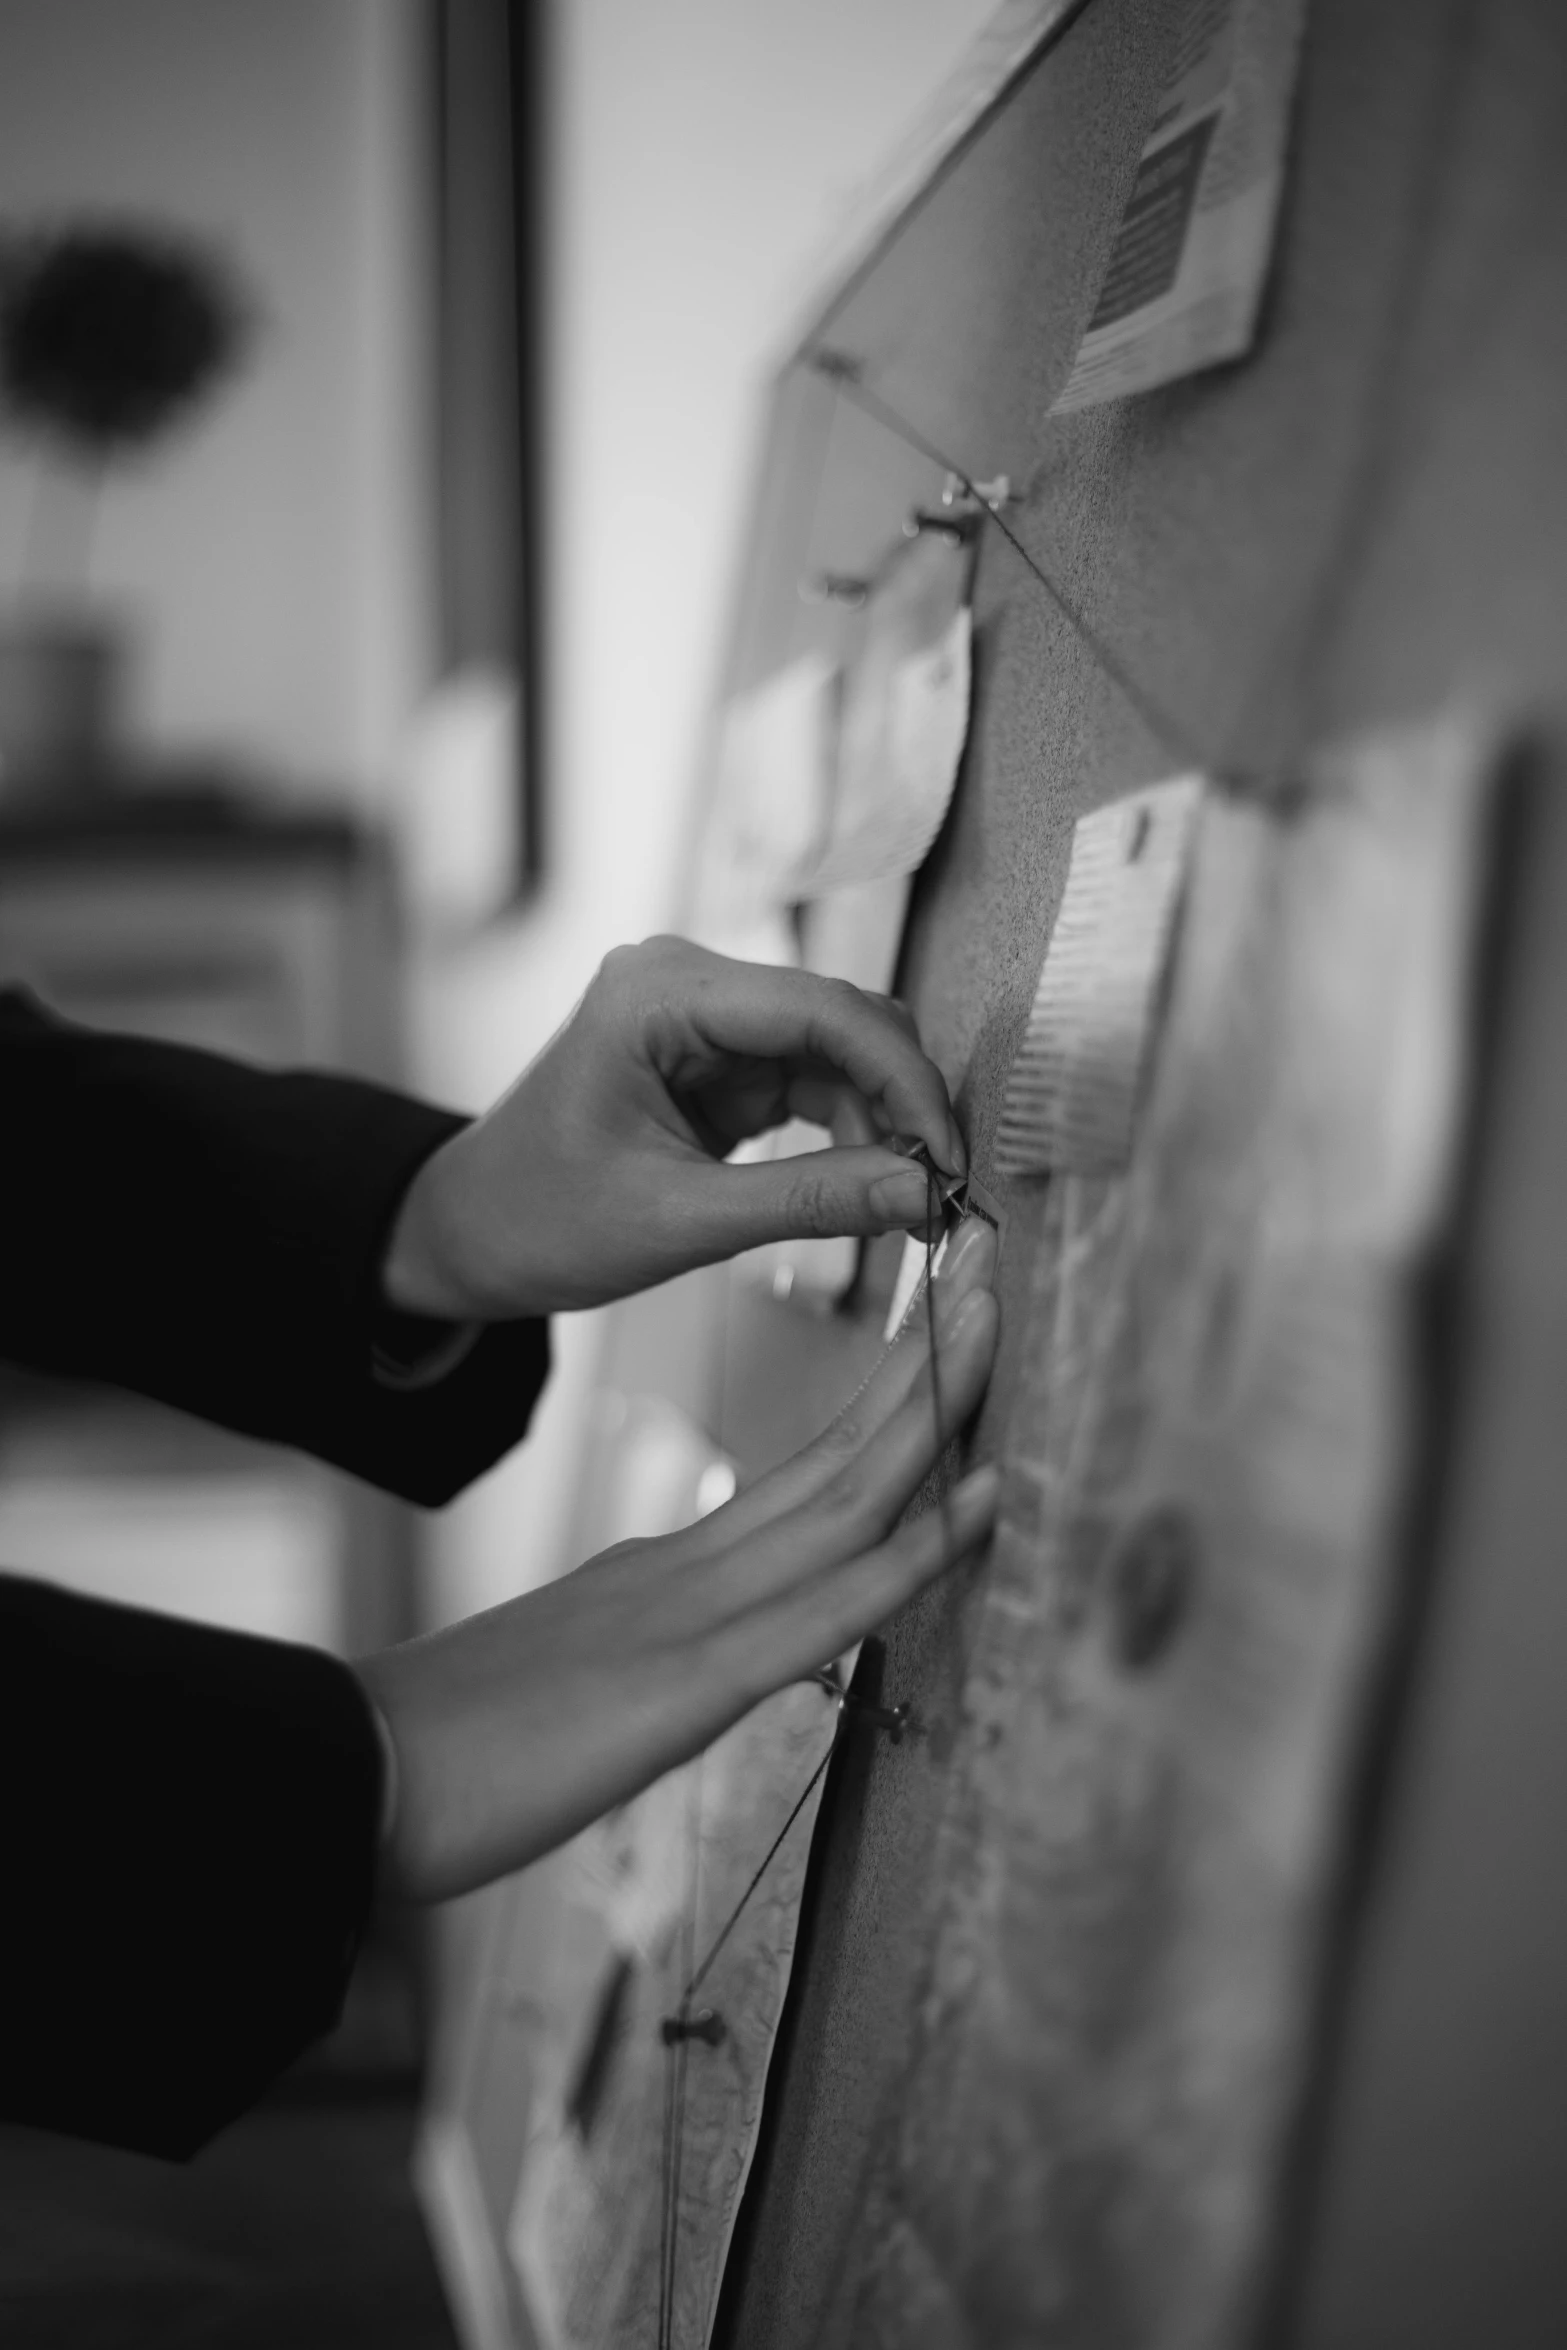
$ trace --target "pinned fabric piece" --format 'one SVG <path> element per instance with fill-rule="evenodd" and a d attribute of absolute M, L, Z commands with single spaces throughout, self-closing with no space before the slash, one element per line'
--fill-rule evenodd
<path fill-rule="evenodd" d="M 1025 1035 L 1008 1081 L 995 1146 L 995 1168 L 1008 1175 L 1061 1171 L 1087 1175 L 1114 1173 L 1127 1162 L 1143 1070 L 1203 783 L 1193 774 L 1130 795 L 1078 821 L 1067 880 Z"/>
<path fill-rule="evenodd" d="M 1052 413 L 1065 412 L 1144 390 L 1244 354 L 1253 340 L 1282 186 L 1290 113 L 1306 0 L 1189 0 L 1170 69 L 1079 352 Z"/>
<path fill-rule="evenodd" d="M 694 930 L 702 942 L 728 952 L 754 953 L 757 935 L 779 927 L 779 913 L 800 898 L 827 833 L 837 760 L 841 675 L 824 654 L 811 653 L 729 703 L 721 719 L 715 790 L 699 863 Z M 760 959 L 779 960 L 776 950 Z"/>

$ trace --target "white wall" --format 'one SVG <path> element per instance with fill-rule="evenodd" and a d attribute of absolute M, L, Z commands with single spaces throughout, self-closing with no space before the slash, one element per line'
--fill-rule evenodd
<path fill-rule="evenodd" d="M 992 11 L 988 0 L 559 0 L 557 19 L 554 258 L 551 630 L 559 666 L 551 680 L 548 889 L 530 916 L 426 973 L 419 994 L 421 1063 L 428 1083 L 451 1099 L 479 1104 L 497 1092 L 558 1025 L 608 947 L 672 922 L 703 717 L 723 642 L 724 611 L 766 365 L 850 199 Z M 566 1525 L 580 1403 L 593 1367 L 590 1317 L 557 1324 L 561 1369 L 534 1441 L 442 1522 L 440 1612 L 486 1603 L 550 1567 Z"/>
<path fill-rule="evenodd" d="M 190 431 L 109 487 L 98 533 L 96 576 L 103 597 L 135 612 L 147 635 L 137 719 L 147 741 L 174 752 L 231 749 L 307 788 L 383 792 L 429 669 L 429 571 L 424 524 L 421 163 L 417 148 L 417 0 L 0 0 L 0 224 L 88 210 L 143 213 L 221 241 L 255 290 L 264 322 L 247 368 Z M 0 599 L 14 593 L 31 472 L 8 442 L 0 455 Z"/>

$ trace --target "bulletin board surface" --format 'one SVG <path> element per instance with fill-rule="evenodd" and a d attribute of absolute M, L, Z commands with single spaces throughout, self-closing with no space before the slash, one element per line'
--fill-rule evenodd
<path fill-rule="evenodd" d="M 1553 0 L 1312 0 L 1294 114 L 1289 177 L 1261 330 L 1250 358 L 1138 398 L 1051 418 L 1102 271 L 1181 14 L 1175 0 L 1090 0 L 779 378 L 741 593 L 730 688 L 752 684 L 841 625 L 831 609 L 800 601 L 801 580 L 870 567 L 913 507 L 938 495 L 945 457 L 976 478 L 1006 472 L 1022 497 L 1009 526 L 1146 690 L 1139 712 L 1002 535 L 985 530 L 976 581 L 977 699 L 969 752 L 950 820 L 918 883 L 899 984 L 952 1083 L 979 1171 L 1007 1206 L 1001 1357 L 972 1449 L 995 1452 L 1016 1406 L 1041 1251 L 1054 1245 L 1037 1193 L 995 1178 L 990 1157 L 1005 1075 L 1023 1029 L 1082 812 L 1184 766 L 1275 777 L 1323 747 L 1462 703 L 1534 719 L 1560 705 L 1567 623 L 1567 146 L 1567 18 Z M 933 1859 L 985 1566 L 940 1586 L 888 1629 L 880 1682 L 916 1709 L 923 1735 L 846 1749 L 823 1819 L 764 2133 L 730 2267 L 718 2339 L 753 2350 L 825 2350 L 894 2338 L 863 2292 L 888 2216 L 875 2184 L 902 2089 L 930 1961 Z M 1368 2147 L 1418 2130 L 1400 2100 L 1419 2067 L 1407 2052 L 1372 2115 L 1341 2101 L 1309 2207 L 1320 2219 L 1290 2304 L 1306 2341 L 1377 2342 L 1375 2308 L 1420 2306 L 1422 2344 L 1464 2340 L 1463 2165 L 1405 2167 L 1401 2216 L 1427 2267 L 1367 2230 L 1353 2189 Z M 1020 2329 L 940 2283 L 894 2329 L 904 2347 L 1045 2340 L 1100 2350 L 1176 2338 L 1116 2289 L 1114 2182 L 1082 2182 L 1094 2211 L 1048 2326 Z M 1567 2333 L 1567 2279 L 1537 2197 L 1510 2205 L 1510 2263 L 1536 2296 L 1529 2341 Z M 1567 1022 L 1567 979 L 1537 911 L 1515 1000 Z M 1444 1654 L 1446 1606 L 1485 1546 L 1483 1505 L 1466 1548 L 1456 1532 L 1430 1607 L 1429 1658 Z M 1537 1448 L 1537 1511 L 1510 1532 L 1518 1587 L 1538 1603 L 1544 1564 L 1527 1549 L 1561 1482 Z M 1554 1275 L 1530 1307 L 1540 1379 L 1561 1380 L 1564 1307 Z M 1557 2172 L 1567 2154 L 1541 2080 L 1531 2109 L 1534 2156 Z M 1543 1180 L 1525 1187 L 1539 1263 L 1561 1257 Z M 1437 1932 L 1451 1850 L 1437 1836 L 1421 1897 Z M 1400 1930 L 1372 1901 L 1355 1948 L 1386 1953 Z M 1539 1122 L 1504 1147 L 1549 1164 L 1556 1130 Z M 1377 2016 L 1351 1994 L 1344 2031 L 1377 2040 Z M 1567 1930 L 1554 1913 L 1527 1926 L 1560 1953 Z M 1548 826 L 1532 886 L 1561 871 Z M 1563 2086 L 1562 2048 L 1541 2022 L 1550 2081 Z M 852 366 L 853 385 L 814 367 L 823 350 Z M 1386 1903 L 1415 1897 L 1389 1862 Z"/>

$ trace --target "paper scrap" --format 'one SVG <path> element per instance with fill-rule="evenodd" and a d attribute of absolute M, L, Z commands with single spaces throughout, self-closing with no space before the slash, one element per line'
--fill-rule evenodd
<path fill-rule="evenodd" d="M 669 2059 L 661 2024 L 677 2011 L 693 1966 L 707 1953 L 837 1731 L 838 1703 L 821 1686 L 802 1682 L 766 1701 L 707 1752 L 577 1838 L 554 1863 L 558 1910 L 553 1965 L 534 1993 L 539 2014 L 533 2107 L 506 2238 L 540 2350 L 647 2350 L 665 2242 L 665 2105 Z M 674 2233 L 674 2341 L 687 2350 L 707 2344 L 733 2225 L 754 2147 L 779 2014 L 790 1972 L 802 1885 L 821 1788 L 815 1787 L 703 1983 L 700 2003 L 722 2019 L 721 2043 L 691 2048 L 680 2117 L 679 2225 Z"/>
<path fill-rule="evenodd" d="M 1189 0 L 1172 64 L 1078 355 L 1052 412 L 1065 412 L 1142 391 L 1245 353 L 1251 345 L 1270 256 L 1285 164 L 1290 111 L 1306 0 Z"/>
<path fill-rule="evenodd" d="M 813 652 L 728 703 L 720 721 L 713 801 L 703 835 L 695 897 L 694 930 L 702 942 L 734 953 L 804 894 L 804 877 L 819 857 L 826 837 L 836 769 L 841 681 L 838 667 L 824 655 Z"/>
<path fill-rule="evenodd" d="M 831 890 L 801 907 L 799 919 L 799 955 L 804 968 L 826 976 L 845 979 L 865 991 L 878 994 L 890 993 L 895 979 L 912 885 L 911 874 L 892 874 L 880 880 Z"/>
<path fill-rule="evenodd" d="M 902 1328 L 921 1293 L 926 1279 L 928 1262 L 932 1272 L 938 1270 L 947 1245 L 944 1234 L 931 1263 L 925 1241 L 910 1232 L 905 1235 L 897 1274 L 888 1307 L 883 1333 L 884 1343 L 891 1344 Z"/>
<path fill-rule="evenodd" d="M 920 532 L 880 567 L 845 663 L 833 785 L 825 830 L 798 895 L 803 898 L 910 874 L 922 863 L 945 818 L 960 766 L 969 720 L 971 673 L 970 591 L 974 558 L 973 536 L 955 523 L 953 528 Z"/>
<path fill-rule="evenodd" d="M 1068 875 L 1025 1034 L 1006 1087 L 993 1157 L 998 1172 L 1012 1175 L 1056 1170 L 1081 1174 L 1114 1173 L 1128 1157 L 1148 1044 L 1173 931 L 1202 779 L 1192 774 L 1134 793 L 1082 818 L 1075 828 Z"/>
<path fill-rule="evenodd" d="M 807 876 L 802 896 L 909 874 L 922 864 L 946 816 L 967 736 L 971 678 L 971 618 L 966 604 L 952 615 L 939 638 L 884 667 L 868 656 L 846 682 L 836 790 L 827 842 Z"/>

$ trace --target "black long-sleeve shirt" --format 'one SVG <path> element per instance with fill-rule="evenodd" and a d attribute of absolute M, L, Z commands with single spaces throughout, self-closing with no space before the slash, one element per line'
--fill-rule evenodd
<path fill-rule="evenodd" d="M 38 1583 L 0 1576 L 0 2115 L 175 2156 L 192 2152 L 336 2018 L 372 1893 L 382 1773 L 374 1720 L 353 1673 L 319 1653 L 83 1600 Z M 494 1325 L 440 1381 L 416 1388 L 376 1376 L 376 1352 L 413 1353 L 431 1333 L 380 1303 L 377 1276 L 392 1222 L 413 1173 L 461 1120 L 372 1085 L 313 1074 L 269 1074 L 182 1048 L 97 1034 L 52 1017 L 21 991 L 0 991 L 0 1353 L 23 1366 L 123 1385 L 244 1433 L 291 1444 L 418 1503 L 443 1503 L 521 1436 L 548 1364 L 544 1323 Z"/>

